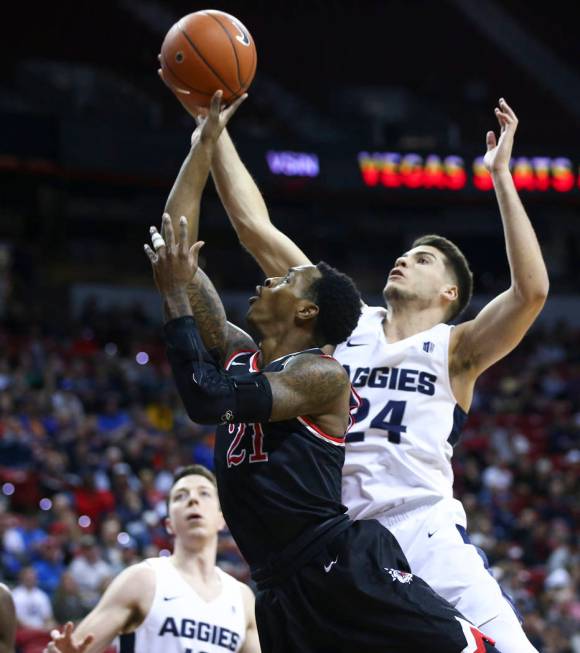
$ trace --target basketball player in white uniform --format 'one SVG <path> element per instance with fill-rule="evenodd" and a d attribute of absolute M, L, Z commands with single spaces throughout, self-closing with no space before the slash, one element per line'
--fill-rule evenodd
<path fill-rule="evenodd" d="M 338 346 L 334 354 L 347 368 L 363 403 L 346 452 L 343 499 L 354 518 L 374 518 L 392 531 L 400 543 L 413 570 L 491 638 L 503 653 L 529 653 L 536 651 L 526 637 L 511 604 L 487 570 L 481 552 L 469 542 L 465 512 L 460 502 L 453 498 L 452 450 L 472 400 L 475 381 L 483 371 L 510 352 L 521 340 L 544 305 L 548 290 L 548 277 L 537 238 L 517 193 L 508 167 L 518 118 L 502 98 L 494 111 L 501 128 L 499 142 L 493 132 L 487 132 L 485 164 L 491 174 L 502 219 L 512 285 L 485 307 L 475 319 L 455 327 L 447 326 L 465 307 L 471 296 L 472 276 L 461 250 L 442 237 L 426 237 L 397 259 L 384 289 L 387 308 L 365 306 L 359 324 L 347 342 Z M 308 257 L 286 236 L 272 225 L 262 196 L 219 121 L 213 118 L 213 139 L 220 135 L 212 162 L 212 174 L 221 199 L 242 244 L 249 250 L 267 276 L 278 276 L 290 266 L 310 264 Z M 185 95 L 175 94 L 186 110 L 194 117 L 198 114 Z"/>
<path fill-rule="evenodd" d="M 210 471 L 198 464 L 185 469 L 177 476 L 169 494 L 166 526 L 175 539 L 173 555 L 165 558 L 148 559 L 124 570 L 109 586 L 98 604 L 74 631 L 71 623 L 66 625 L 63 634 L 53 630 L 52 641 L 45 650 L 51 653 L 98 653 L 104 651 L 120 634 L 125 640 L 122 645 L 122 653 L 223 653 L 230 651 L 245 653 L 260 653 L 254 613 L 254 596 L 249 588 L 215 566 L 218 534 L 225 524 L 219 505 L 215 478 Z"/>

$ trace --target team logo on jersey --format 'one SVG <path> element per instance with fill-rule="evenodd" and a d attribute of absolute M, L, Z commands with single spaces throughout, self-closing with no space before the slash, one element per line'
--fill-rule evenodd
<path fill-rule="evenodd" d="M 407 572 L 403 572 L 399 570 L 387 568 L 384 568 L 391 576 L 394 582 L 396 580 L 404 584 L 412 583 L 413 578 L 413 574 Z"/>
<path fill-rule="evenodd" d="M 427 341 L 423 343 L 423 350 L 427 353 L 432 353 L 434 350 L 435 346 L 433 342 Z"/>
<path fill-rule="evenodd" d="M 234 415 L 232 411 L 228 409 L 221 417 L 221 424 L 231 423 L 234 419 Z"/>

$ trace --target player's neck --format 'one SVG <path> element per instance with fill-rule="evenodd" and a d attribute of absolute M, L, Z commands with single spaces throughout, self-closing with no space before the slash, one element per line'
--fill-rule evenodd
<path fill-rule="evenodd" d="M 387 309 L 387 315 L 383 323 L 383 327 L 387 342 L 392 343 L 405 339 L 423 331 L 425 331 L 442 322 L 441 310 L 437 306 L 419 310 L 412 306 L 405 306 L 389 305 Z"/>
<path fill-rule="evenodd" d="M 264 336 L 260 342 L 260 367 L 264 367 L 271 362 L 286 355 L 316 347 L 312 340 L 311 336 L 302 332 L 296 332 L 292 333 L 288 333 Z"/>
<path fill-rule="evenodd" d="M 186 576 L 191 578 L 198 579 L 202 582 L 208 582 L 214 579 L 217 550 L 217 541 L 211 544 L 206 542 L 203 546 L 197 547 L 187 547 L 176 539 L 173 555 L 171 556 L 172 562 L 176 569 Z"/>

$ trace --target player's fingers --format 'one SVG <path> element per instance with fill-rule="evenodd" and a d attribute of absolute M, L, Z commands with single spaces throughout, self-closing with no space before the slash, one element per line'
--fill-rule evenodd
<path fill-rule="evenodd" d="M 151 241 L 153 249 L 156 254 L 164 255 L 166 248 L 166 242 L 161 234 L 157 231 L 156 227 L 152 226 L 150 228 Z"/>
<path fill-rule="evenodd" d="M 504 98 L 500 98 L 499 103 L 500 109 L 504 112 L 509 115 L 511 119 L 517 121 L 518 120 L 516 115 L 512 108 L 509 105 Z"/>
<path fill-rule="evenodd" d="M 496 136 L 494 132 L 492 131 L 488 131 L 486 135 L 486 141 L 487 151 L 490 151 L 496 147 L 497 143 Z"/>
<path fill-rule="evenodd" d="M 217 90 L 212 97 L 210 105 L 210 109 L 209 114 L 212 118 L 217 119 L 219 116 L 220 108 L 223 95 L 223 90 Z"/>
<path fill-rule="evenodd" d="M 170 217 L 168 213 L 164 213 L 162 217 L 162 229 L 161 234 L 165 242 L 165 244 L 170 251 L 172 250 L 175 244 L 175 239 L 172 222 Z"/>
<path fill-rule="evenodd" d="M 144 244 L 144 249 L 145 253 L 149 259 L 153 266 L 157 261 L 158 257 L 152 249 L 146 244 Z"/>
<path fill-rule="evenodd" d="M 197 262 L 199 256 L 199 252 L 202 247 L 204 246 L 205 242 L 203 241 L 197 241 L 197 242 L 193 244 L 189 250 L 189 255 L 192 257 L 193 261 Z"/>
<path fill-rule="evenodd" d="M 94 635 L 90 634 L 84 638 L 84 639 L 79 646 L 79 653 L 84 653 L 94 640 Z"/>
<path fill-rule="evenodd" d="M 509 116 L 498 108 L 495 109 L 495 114 L 500 126 L 504 127 L 505 126 L 511 122 L 511 120 Z"/>
<path fill-rule="evenodd" d="M 73 629 L 73 624 L 71 621 L 67 621 L 64 627 L 64 631 L 63 633 L 65 637 L 71 637 Z"/>
<path fill-rule="evenodd" d="M 241 104 L 247 99 L 248 95 L 249 94 L 245 93 L 233 103 L 229 107 L 223 111 L 223 117 L 226 124 L 235 113 Z"/>
<path fill-rule="evenodd" d="M 181 216 L 179 223 L 179 239 L 178 246 L 179 254 L 185 256 L 188 250 L 188 224 L 186 216 Z"/>

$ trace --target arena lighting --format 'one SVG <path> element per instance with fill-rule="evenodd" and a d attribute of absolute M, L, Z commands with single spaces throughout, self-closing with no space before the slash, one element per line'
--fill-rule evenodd
<path fill-rule="evenodd" d="M 468 173 L 464 157 L 456 155 L 443 156 L 436 154 L 421 155 L 414 153 L 386 152 L 359 152 L 358 161 L 363 183 L 369 187 L 376 187 L 459 191 L 468 188 L 483 191 L 492 190 L 492 179 L 483 164 L 483 157 L 476 157 L 472 162 Z M 580 169 L 576 172 L 572 161 L 565 157 L 557 157 L 536 156 L 512 158 L 511 168 L 516 187 L 522 191 L 546 192 L 553 190 L 564 194 L 580 187 Z"/>
<path fill-rule="evenodd" d="M 318 177 L 320 170 L 319 160 L 317 155 L 312 153 L 307 153 L 287 151 L 275 151 L 271 150 L 266 153 L 266 158 L 270 171 L 275 175 L 280 175 L 294 177 Z"/>
<path fill-rule="evenodd" d="M 39 502 L 39 506 L 41 510 L 45 511 L 49 511 L 52 507 L 52 503 L 51 499 L 47 498 L 41 498 Z"/>
<path fill-rule="evenodd" d="M 149 361 L 149 356 L 147 352 L 146 352 L 140 351 L 142 352 L 138 352 L 135 358 L 136 362 L 140 365 L 146 365 Z"/>

